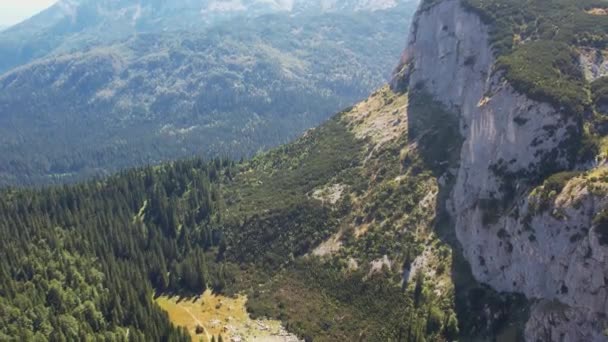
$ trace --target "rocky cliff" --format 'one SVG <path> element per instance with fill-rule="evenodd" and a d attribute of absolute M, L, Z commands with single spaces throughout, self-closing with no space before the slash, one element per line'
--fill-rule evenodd
<path fill-rule="evenodd" d="M 451 170 L 455 179 L 447 205 L 455 223 L 456 234 L 475 277 L 498 291 L 522 293 L 534 303 L 525 331 L 526 340 L 533 341 L 602 341 L 607 339 L 603 332 L 607 325 L 605 314 L 608 310 L 608 247 L 601 218 L 602 212 L 608 208 L 608 167 L 599 162 L 573 167 L 571 149 L 583 126 L 562 108 L 533 100 L 528 96 L 515 90 L 496 66 L 495 54 L 490 43 L 490 29 L 477 14 L 469 10 L 458 0 L 447 0 L 421 6 L 412 26 L 409 45 L 404 54 L 392 87 L 424 88 L 460 119 L 460 131 L 464 139 L 458 168 Z M 556 172 L 574 168 L 579 171 L 566 173 Z"/>

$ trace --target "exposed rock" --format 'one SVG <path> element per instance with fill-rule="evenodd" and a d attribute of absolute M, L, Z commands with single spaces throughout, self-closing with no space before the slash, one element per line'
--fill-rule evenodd
<path fill-rule="evenodd" d="M 583 69 L 583 73 L 586 79 L 591 82 L 601 77 L 608 76 L 608 51 L 590 48 L 580 48 L 580 64 Z"/>
<path fill-rule="evenodd" d="M 324 256 L 328 256 L 333 254 L 340 250 L 342 246 L 341 237 L 342 239 L 342 232 L 338 232 L 322 243 L 312 251 L 312 255 L 321 257 Z"/>
<path fill-rule="evenodd" d="M 355 259 L 351 257 L 348 260 L 348 269 L 351 271 L 355 271 L 359 269 L 359 265 L 356 259 Z"/>
<path fill-rule="evenodd" d="M 430 266 L 432 255 L 432 250 L 428 247 L 426 247 L 422 254 L 415 258 L 411 264 L 408 270 L 404 271 L 404 280 L 407 283 L 414 281 L 414 278 L 417 273 L 420 272 L 431 277 L 435 277 L 436 270 L 432 269 Z"/>
<path fill-rule="evenodd" d="M 332 184 L 334 185 L 329 185 L 321 189 L 318 189 L 313 192 L 312 197 L 325 203 L 328 203 L 333 205 L 337 203 L 341 199 L 344 192 L 346 188 L 346 186 L 342 184 Z"/>
<path fill-rule="evenodd" d="M 370 263 L 370 269 L 369 274 L 372 275 L 372 274 L 381 272 L 385 266 L 387 269 L 391 269 L 392 265 L 392 261 L 389 259 L 387 255 L 384 255 L 383 258 L 375 260 Z"/>
<path fill-rule="evenodd" d="M 596 8 L 592 8 L 586 11 L 589 14 L 595 15 L 602 16 L 608 15 L 608 8 L 604 8 L 594 7 Z"/>
<path fill-rule="evenodd" d="M 531 316 L 526 326 L 526 335 L 529 341 L 574 341 L 597 342 L 606 341 L 607 337 L 602 331 L 603 327 L 599 322 L 602 321 L 600 317 L 569 308 L 555 302 L 544 301 L 537 304 L 531 313 Z"/>
<path fill-rule="evenodd" d="M 460 155 L 460 166 L 448 205 L 454 219 L 456 233 L 476 279 L 500 291 L 523 293 L 527 298 L 543 300 L 534 309 L 525 331 L 527 341 L 593 341 L 601 338 L 607 319 L 602 313 L 608 312 L 608 248 L 600 245 L 592 227 L 593 215 L 608 206 L 608 197 L 597 195 L 583 185 L 577 189 L 576 202 L 557 196 L 552 199 L 545 211 L 535 211 L 535 197 L 521 180 L 544 177 L 548 170 L 566 166 L 566 152 L 560 147 L 567 144 L 571 134 L 578 130 L 574 121 L 549 104 L 533 101 L 518 92 L 498 73 L 494 72 L 495 57 L 489 43 L 488 28 L 477 15 L 464 9 L 458 0 L 446 0 L 418 13 L 412 26 L 409 45 L 402 58 L 401 65 L 409 68 L 407 73 L 398 73 L 392 84 L 396 88 L 400 83 L 398 78 L 407 76 L 410 88 L 423 86 L 449 110 L 460 117 L 460 130 L 464 140 Z M 590 77 L 599 77 L 605 65 L 602 60 Z M 548 301 L 561 303 L 554 306 L 542 305 Z"/>

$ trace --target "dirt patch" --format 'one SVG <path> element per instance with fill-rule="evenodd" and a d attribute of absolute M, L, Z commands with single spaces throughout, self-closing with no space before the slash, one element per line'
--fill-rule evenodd
<path fill-rule="evenodd" d="M 328 203 L 333 205 L 337 203 L 341 199 L 344 192 L 347 186 L 340 184 L 333 184 L 320 189 L 315 190 L 312 195 L 312 197 L 323 202 L 324 203 Z"/>
<path fill-rule="evenodd" d="M 324 256 L 331 255 L 340 250 L 342 246 L 341 237 L 342 239 L 342 232 L 338 232 L 322 243 L 317 247 L 313 250 L 312 255 L 319 256 Z"/>
<path fill-rule="evenodd" d="M 592 8 L 588 10 L 586 10 L 586 13 L 593 15 L 604 16 L 608 15 L 608 8 Z"/>
<path fill-rule="evenodd" d="M 359 238 L 366 234 L 369 230 L 370 226 L 370 223 L 365 223 L 355 227 L 355 238 Z"/>
<path fill-rule="evenodd" d="M 438 192 L 433 189 L 426 194 L 424 198 L 420 201 L 419 206 L 426 209 L 427 208 L 433 208 L 437 204 L 436 203 Z"/>
<path fill-rule="evenodd" d="M 213 294 L 208 290 L 198 298 L 183 299 L 176 297 L 159 297 L 156 301 L 162 309 L 168 312 L 170 320 L 176 325 L 187 328 L 193 340 L 210 342 L 210 336 L 222 335 L 225 341 L 292 342 L 301 341 L 295 336 L 290 334 L 284 329 L 279 321 L 263 320 L 252 320 L 246 310 L 247 297 L 243 296 L 232 298 Z M 203 329 L 202 333 L 196 334 L 199 326 Z"/>
<path fill-rule="evenodd" d="M 370 268 L 369 275 L 371 275 L 375 273 L 380 273 L 385 266 L 389 271 L 392 267 L 392 262 L 388 257 L 387 255 L 384 255 L 384 257 L 380 259 L 375 260 L 371 262 L 370 263 Z"/>

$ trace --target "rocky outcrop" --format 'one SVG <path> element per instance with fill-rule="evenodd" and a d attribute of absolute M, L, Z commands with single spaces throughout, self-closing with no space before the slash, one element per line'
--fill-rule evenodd
<path fill-rule="evenodd" d="M 606 341 L 605 332 L 602 331 L 605 322 L 596 315 L 584 310 L 579 310 L 564 306 L 558 302 L 552 301 L 540 301 L 534 307 L 525 329 L 525 335 L 528 341 Z"/>
<path fill-rule="evenodd" d="M 604 50 L 595 49 L 589 48 L 581 48 L 580 51 L 580 57 L 579 62 L 583 70 L 583 74 L 588 81 L 594 81 L 602 77 L 608 76 L 608 51 Z"/>
<path fill-rule="evenodd" d="M 456 234 L 476 278 L 499 291 L 522 293 L 538 303 L 533 309 L 525 333 L 528 341 L 598 341 L 607 338 L 602 334 L 606 321 L 605 314 L 608 310 L 608 247 L 600 244 L 593 226 L 593 216 L 608 206 L 607 196 L 593 192 L 587 183 L 576 177 L 546 199 L 542 210 L 538 210 L 539 196 L 528 185 L 544 178 L 554 170 L 566 168 L 568 156 L 566 147 L 579 131 L 575 121 L 550 104 L 534 101 L 514 89 L 495 68 L 495 58 L 489 42 L 489 29 L 476 14 L 466 10 L 458 0 L 446 0 L 429 7 L 421 7 L 412 26 L 409 44 L 404 54 L 393 87 L 423 87 L 460 119 L 460 130 L 464 140 L 460 155 L 460 166 L 455 173 L 456 179 L 448 204 L 455 223 Z M 546 305 L 547 301 L 560 305 Z"/>

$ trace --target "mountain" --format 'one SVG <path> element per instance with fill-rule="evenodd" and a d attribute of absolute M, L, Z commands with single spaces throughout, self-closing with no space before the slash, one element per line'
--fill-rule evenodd
<path fill-rule="evenodd" d="M 40 47 L 39 42 L 26 35 L 31 34 L 58 48 L 49 55 L 40 49 L 32 55 L 46 56 L 25 65 L 11 69 L 0 77 L 0 185 L 41 184 L 72 181 L 105 174 L 123 168 L 194 156 L 212 157 L 218 155 L 241 158 L 292 139 L 306 129 L 320 123 L 334 112 L 354 103 L 385 82 L 392 68 L 390 61 L 397 58 L 405 42 L 400 28 L 405 28 L 415 4 L 397 4 L 389 10 L 362 10 L 387 7 L 381 4 L 349 3 L 350 11 L 339 11 L 344 8 L 326 6 L 324 11 L 307 2 L 307 7 L 294 14 L 279 12 L 256 16 L 248 11 L 246 16 L 227 17 L 220 23 L 190 30 L 187 26 L 198 21 L 180 15 L 192 12 L 174 4 L 154 3 L 142 9 L 142 24 L 128 30 L 108 20 L 124 20 L 121 16 L 106 14 L 113 8 L 122 13 L 130 2 L 84 2 L 75 8 L 94 6 L 97 19 L 86 18 L 77 32 L 73 26 L 64 35 L 43 25 L 63 13 L 66 2 L 61 2 L 47 11 L 3 33 L 3 37 Z M 158 18 L 179 21 L 172 29 L 159 29 Z M 78 49 L 71 53 L 58 53 L 62 50 Z M 90 44 L 79 44 L 91 37 Z M 183 6 L 195 6 L 190 2 L 183 2 Z M 110 43 L 100 43 L 112 39 L 118 39 Z M 26 51 L 20 47 L 10 51 Z M 148 20 L 157 24 L 144 25 Z"/>
<path fill-rule="evenodd" d="M 285 15 L 309 14 L 370 12 L 395 8 L 407 4 L 415 5 L 410 1 L 398 0 L 316 0 L 312 1 L 294 0 L 206 0 L 202 1 L 184 0 L 171 1 L 109 0 L 96 1 L 90 0 L 61 0 L 48 9 L 0 34 L 0 51 L 3 57 L 0 61 L 0 74 L 14 67 L 51 54 L 66 53 L 125 39 L 139 33 L 152 33 L 203 29 L 228 19 L 237 18 L 252 18 L 266 14 L 281 13 Z"/>
<path fill-rule="evenodd" d="M 207 288 L 224 295 L 247 294 L 247 310 L 254 319 L 271 318 L 282 320 L 283 326 L 304 340 L 336 341 L 369 340 L 423 339 L 456 339 L 460 331 L 488 336 L 486 310 L 492 310 L 489 316 L 512 320 L 509 310 L 519 299 L 498 295 L 474 282 L 463 263 L 453 260 L 451 248 L 433 228 L 443 229 L 445 213 L 437 204 L 441 182 L 437 176 L 451 167 L 449 146 L 438 143 L 440 137 L 456 143 L 460 141 L 454 120 L 428 97 L 409 97 L 383 87 L 362 103 L 341 113 L 294 142 L 239 164 L 219 159 L 209 162 L 194 160 L 126 171 L 105 180 L 43 190 L 5 190 L 0 199 L 0 230 L 13 247 L 2 251 L 0 280 L 5 283 L 1 308 L 6 313 L 0 337 L 71 339 L 104 335 L 119 338 L 130 332 L 135 339 L 154 340 L 183 337 L 184 331 L 175 329 L 153 304 L 152 295 L 178 294 L 191 299 L 177 302 L 190 303 Z M 482 307 L 454 301 L 453 271 L 458 271 L 469 290 L 493 303 Z M 38 308 L 24 325 L 19 323 L 22 311 L 30 307 Z M 417 150 L 411 142 L 434 146 Z M 414 119 L 405 116 L 405 111 L 417 113 Z M 414 120 L 420 125 L 414 131 L 409 128 Z M 459 329 L 459 317 L 467 317 Z M 63 253 L 52 253 L 58 247 Z"/>
<path fill-rule="evenodd" d="M 608 17 L 604 16 L 605 3 L 594 1 L 448 1 L 424 2 L 413 23 L 409 45 L 404 54 L 393 86 L 421 90 L 437 101 L 458 120 L 463 142 L 458 148 L 459 165 L 446 174 L 447 204 L 454 223 L 454 231 L 475 278 L 500 292 L 522 293 L 530 300 L 530 311 L 523 334 L 526 341 L 605 341 L 607 323 L 608 248 L 606 237 L 608 154 L 608 114 L 605 110 L 607 72 L 604 59 L 608 38 Z"/>
<path fill-rule="evenodd" d="M 7 247 L 0 250 L 1 339 L 76 340 L 90 338 L 156 340 L 207 339 L 206 326 L 223 325 L 226 338 L 233 338 L 234 315 L 227 325 L 214 318 L 225 307 L 221 299 L 204 319 L 195 321 L 204 304 L 195 311 L 188 308 L 206 288 L 221 296 L 244 295 L 248 313 L 265 330 L 262 318 L 279 319 L 284 329 L 307 341 L 605 341 L 608 337 L 606 316 L 608 236 L 608 152 L 605 105 L 604 41 L 608 36 L 608 19 L 601 1 L 524 1 L 430 0 L 422 3 L 413 21 L 408 44 L 390 84 L 377 90 L 367 99 L 347 109 L 292 142 L 238 163 L 225 159 L 184 161 L 124 171 L 112 177 L 69 186 L 40 189 L 4 189 L 0 198 L 0 231 Z M 165 296 L 176 296 L 177 311 L 164 313 L 155 303 Z M 194 319 L 186 329 L 173 327 L 185 313 Z"/>

